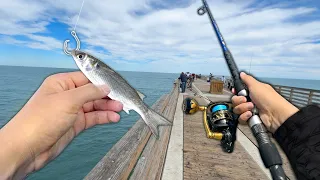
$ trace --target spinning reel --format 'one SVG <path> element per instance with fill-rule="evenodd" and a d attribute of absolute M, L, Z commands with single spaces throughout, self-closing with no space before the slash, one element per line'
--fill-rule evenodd
<path fill-rule="evenodd" d="M 206 106 L 199 106 L 196 100 L 190 98 L 186 98 L 183 103 L 183 111 L 187 114 L 193 114 L 200 110 L 204 112 L 203 119 L 204 127 L 208 138 L 213 139 L 220 140 L 222 149 L 226 152 L 232 153 L 234 149 L 234 143 L 236 139 L 236 133 L 238 121 L 234 116 L 232 112 L 232 104 L 225 102 L 220 102 L 210 103 Z"/>

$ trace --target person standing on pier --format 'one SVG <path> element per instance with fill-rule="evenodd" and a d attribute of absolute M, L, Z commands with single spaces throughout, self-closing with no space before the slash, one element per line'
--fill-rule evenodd
<path fill-rule="evenodd" d="M 196 80 L 197 77 L 195 73 L 193 73 L 192 76 L 193 76 L 193 80 Z"/>
<path fill-rule="evenodd" d="M 185 92 L 187 80 L 188 80 L 187 75 L 182 72 L 180 75 L 179 80 L 180 78 L 181 83 L 181 87 L 182 91 L 180 92 L 184 93 Z"/>
<path fill-rule="evenodd" d="M 194 74 L 190 74 L 189 78 L 188 89 L 189 87 L 192 92 L 192 84 L 195 78 L 195 74 L 193 73 Z"/>
<path fill-rule="evenodd" d="M 209 81 L 207 82 L 211 82 L 211 81 L 213 77 L 212 73 L 210 73 L 209 77 Z"/>

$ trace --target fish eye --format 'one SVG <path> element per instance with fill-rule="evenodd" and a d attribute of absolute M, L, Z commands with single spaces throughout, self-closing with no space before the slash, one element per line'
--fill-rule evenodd
<path fill-rule="evenodd" d="M 77 57 L 78 58 L 81 60 L 83 60 L 84 59 L 84 55 L 82 54 L 78 54 Z"/>

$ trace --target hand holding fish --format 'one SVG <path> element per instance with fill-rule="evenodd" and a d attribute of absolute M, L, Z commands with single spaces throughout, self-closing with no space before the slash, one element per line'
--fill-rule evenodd
<path fill-rule="evenodd" d="M 71 34 L 75 39 L 77 43 L 76 49 L 72 50 L 68 50 L 68 44 L 69 40 L 64 41 L 64 51 L 66 55 L 71 55 L 79 68 L 83 73 L 94 85 L 99 86 L 106 86 L 110 87 L 110 92 L 108 96 L 112 99 L 121 102 L 123 105 L 123 109 L 128 115 L 130 110 L 134 110 L 139 114 L 156 138 L 159 139 L 159 126 L 171 126 L 172 122 L 169 121 L 164 117 L 156 112 L 143 102 L 145 95 L 135 89 L 118 73 L 109 66 L 102 61 L 96 57 L 80 50 L 80 41 L 75 31 L 72 31 Z"/>
<path fill-rule="evenodd" d="M 29 173 L 39 170 L 43 167 L 50 161 L 57 157 L 70 142 L 82 131 L 98 124 L 105 124 L 111 122 L 119 122 L 120 116 L 116 112 L 123 110 L 123 105 L 117 101 L 104 98 L 111 92 L 107 86 L 102 86 L 98 87 L 94 85 L 80 72 L 67 73 L 58 74 L 48 77 L 32 97 L 26 104 L 0 131 L 0 179 L 20 179 L 24 177 Z"/>

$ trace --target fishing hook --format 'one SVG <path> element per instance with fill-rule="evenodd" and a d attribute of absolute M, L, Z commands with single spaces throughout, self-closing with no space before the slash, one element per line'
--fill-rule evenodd
<path fill-rule="evenodd" d="M 73 31 L 75 30 L 71 31 L 71 35 L 73 36 L 76 41 L 77 45 L 75 50 L 80 50 L 80 41 L 75 31 Z M 63 49 L 65 54 L 70 55 L 71 55 L 71 51 L 69 50 L 68 49 L 68 44 L 70 41 L 71 40 L 66 40 L 64 41 L 64 45 Z"/>

